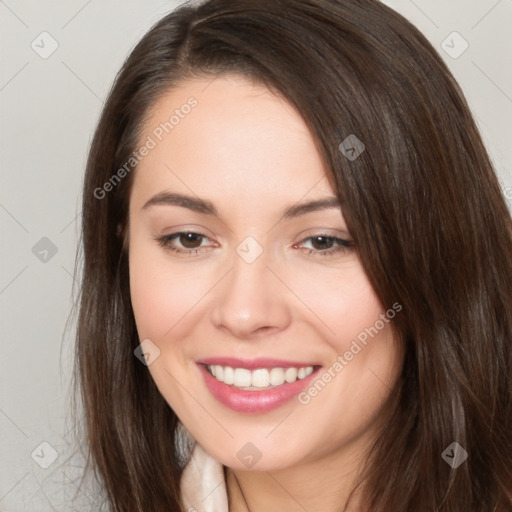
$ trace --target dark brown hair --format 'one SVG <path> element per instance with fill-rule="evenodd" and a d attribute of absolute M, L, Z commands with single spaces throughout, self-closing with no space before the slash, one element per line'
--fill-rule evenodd
<path fill-rule="evenodd" d="M 177 418 L 156 387 L 146 367 L 132 353 L 139 343 L 130 300 L 126 246 L 119 234 L 125 227 L 134 169 L 99 200 L 96 193 L 129 158 L 138 143 L 146 116 L 157 98 L 186 78 L 235 72 L 261 83 L 285 97 L 302 115 L 316 141 L 365 270 L 382 304 L 401 303 L 404 311 L 394 319 L 396 332 L 406 347 L 403 372 L 393 391 L 387 423 L 369 455 L 361 483 L 369 512 L 497 511 L 512 510 L 512 229 L 510 215 L 488 157 L 461 90 L 432 46 L 408 21 L 383 4 L 372 0 L 210 0 L 195 6 L 185 4 L 158 22 L 142 39 L 125 62 L 108 97 L 90 149 L 83 192 L 83 269 L 76 351 L 76 375 L 85 412 L 90 460 L 101 480 L 114 512 L 180 511 L 179 479 L 182 469 L 175 446 Z M 453 470 L 440 455 L 454 441 L 468 451 L 468 460 Z M 338 145 L 352 133 L 365 143 L 366 150 L 354 161 L 345 157 Z"/>

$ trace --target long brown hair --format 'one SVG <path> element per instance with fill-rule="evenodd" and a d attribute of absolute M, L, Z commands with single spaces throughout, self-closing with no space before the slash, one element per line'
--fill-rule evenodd
<path fill-rule="evenodd" d="M 85 412 L 90 461 L 100 477 L 113 512 L 180 511 L 179 479 L 182 469 L 176 447 L 177 417 L 157 389 L 149 373 L 133 353 L 139 342 L 130 301 L 126 247 L 122 245 L 135 166 L 105 192 L 105 185 L 137 149 L 147 111 L 162 94 L 185 78 L 236 72 L 265 85 L 285 97 L 302 115 L 316 141 L 365 270 L 382 304 L 401 303 L 404 311 L 394 319 L 396 332 L 406 347 L 403 373 L 393 390 L 389 418 L 368 457 L 362 482 L 369 512 L 512 510 L 512 222 L 497 180 L 463 94 L 440 57 L 420 32 L 393 10 L 374 0 L 210 0 L 194 6 L 185 4 L 162 19 L 143 38 L 125 61 L 107 100 L 90 149 L 83 191 L 83 268 L 76 350 L 76 375 Z M 363 142 L 366 150 L 356 159 L 348 158 L 338 147 L 351 133 Z M 441 455 L 455 441 L 468 453 L 468 458 L 454 470 Z"/>

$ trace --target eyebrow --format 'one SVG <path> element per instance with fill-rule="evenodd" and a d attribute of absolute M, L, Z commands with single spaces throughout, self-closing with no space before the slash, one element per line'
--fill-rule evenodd
<path fill-rule="evenodd" d="M 141 209 L 146 209 L 154 205 L 173 205 L 183 207 L 199 213 L 217 216 L 218 214 L 216 209 L 212 202 L 190 196 L 174 193 L 164 192 L 160 192 L 148 200 Z"/>
<path fill-rule="evenodd" d="M 148 200 L 142 208 L 143 210 L 155 205 L 171 205 L 183 207 L 202 214 L 218 216 L 218 212 L 212 202 L 195 197 L 182 194 L 165 192 L 160 192 Z M 289 219 L 297 217 L 305 214 L 322 210 L 335 208 L 340 209 L 340 204 L 337 198 L 333 196 L 302 203 L 298 203 L 288 207 L 284 211 L 282 218 Z"/>

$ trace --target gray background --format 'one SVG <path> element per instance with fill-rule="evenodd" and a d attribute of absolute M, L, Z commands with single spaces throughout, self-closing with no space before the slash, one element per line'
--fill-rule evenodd
<path fill-rule="evenodd" d="M 0 0 L 2 64 L 0 69 L 1 157 L 0 219 L 3 238 L 0 269 L 1 345 L 0 378 L 0 508 L 1 512 L 98 510 L 98 493 L 86 485 L 83 492 L 76 490 L 83 460 L 74 447 L 72 435 L 76 426 L 68 413 L 74 322 L 65 329 L 72 302 L 73 271 L 80 217 L 80 189 L 88 148 L 99 113 L 114 77 L 132 47 L 152 24 L 175 7 L 179 2 L 91 0 L 46 1 Z M 512 0 L 492 0 L 466 1 L 390 0 L 385 2 L 406 16 L 426 35 L 446 61 L 465 92 L 497 170 L 506 196 L 512 203 L 512 86 L 511 45 Z M 470 46 L 457 58 L 465 42 L 452 32 L 457 31 Z M 53 43 L 58 48 L 48 57 Z M 44 30 L 52 36 L 39 36 Z"/>

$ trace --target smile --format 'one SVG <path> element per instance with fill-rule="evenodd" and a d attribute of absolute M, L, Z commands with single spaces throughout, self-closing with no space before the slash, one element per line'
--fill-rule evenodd
<path fill-rule="evenodd" d="M 315 371 L 313 366 L 307 366 L 298 368 L 294 367 L 289 367 L 285 368 L 279 367 L 269 368 L 262 368 L 251 370 L 244 368 L 234 368 L 229 366 L 213 365 L 207 365 L 206 367 L 210 374 L 218 381 L 236 388 L 244 390 L 255 391 L 269 389 L 299 380 L 303 379 Z"/>
<path fill-rule="evenodd" d="M 216 357 L 196 361 L 198 369 L 203 377 L 204 383 L 211 396 L 223 405 L 237 412 L 259 414 L 267 413 L 291 401 L 299 395 L 311 382 L 318 374 L 322 366 L 317 363 L 290 361 L 262 358 L 252 360 L 222 357 Z"/>

